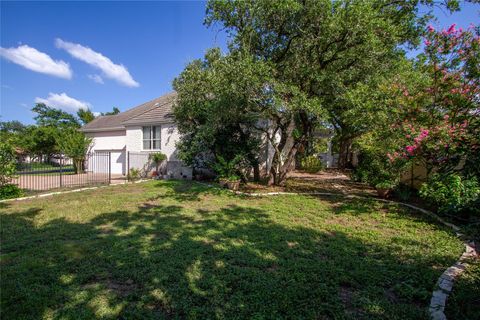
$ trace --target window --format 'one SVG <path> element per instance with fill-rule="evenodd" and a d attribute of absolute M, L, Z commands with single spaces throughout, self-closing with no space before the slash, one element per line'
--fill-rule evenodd
<path fill-rule="evenodd" d="M 161 148 L 161 126 L 144 126 L 146 127 L 142 127 L 143 133 L 143 150 L 160 150 Z"/>

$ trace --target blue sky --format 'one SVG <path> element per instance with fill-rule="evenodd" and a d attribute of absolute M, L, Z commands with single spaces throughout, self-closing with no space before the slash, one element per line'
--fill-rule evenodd
<path fill-rule="evenodd" d="M 110 111 L 115 105 L 123 111 L 171 91 L 171 82 L 193 58 L 201 58 L 208 48 L 218 46 L 226 51 L 227 36 L 218 28 L 206 28 L 203 24 L 205 13 L 205 2 L 196 1 L 186 2 L 11 2 L 1 1 L 1 30 L 0 89 L 0 121 L 19 120 L 25 123 L 33 123 L 31 109 L 36 101 L 48 102 L 69 111 L 86 105 L 96 112 Z M 451 15 L 436 9 L 435 13 L 439 19 L 436 27 L 443 27 L 455 23 L 464 27 L 479 21 L 480 5 L 465 4 L 461 12 Z"/>

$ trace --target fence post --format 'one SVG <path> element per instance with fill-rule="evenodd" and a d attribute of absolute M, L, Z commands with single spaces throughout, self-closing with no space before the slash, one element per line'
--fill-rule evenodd
<path fill-rule="evenodd" d="M 131 152 L 127 151 L 127 166 L 126 170 L 127 168 L 126 172 L 127 178 L 130 170 L 130 153 Z"/>
<path fill-rule="evenodd" d="M 62 177 L 63 173 L 63 155 L 61 155 L 60 160 L 60 189 L 63 185 Z"/>
<path fill-rule="evenodd" d="M 111 152 L 108 152 L 108 172 L 109 184 L 111 184 Z"/>

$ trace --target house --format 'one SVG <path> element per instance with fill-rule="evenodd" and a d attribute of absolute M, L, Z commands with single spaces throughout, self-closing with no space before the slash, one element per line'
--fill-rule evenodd
<path fill-rule="evenodd" d="M 91 153 L 98 157 L 92 157 L 91 166 L 87 158 L 87 171 L 103 173 L 108 172 L 115 175 L 126 175 L 132 168 L 139 169 L 142 175 L 146 175 L 155 169 L 155 165 L 149 160 L 149 154 L 155 152 L 162 152 L 167 156 L 167 160 L 161 169 L 162 173 L 172 178 L 192 178 L 192 168 L 185 166 L 178 158 L 176 143 L 181 139 L 174 120 L 173 107 L 178 94 L 172 92 L 116 115 L 100 116 L 84 126 L 80 130 L 93 139 L 91 147 Z M 267 175 L 272 164 L 274 149 L 272 145 L 267 141 L 266 136 L 262 134 L 259 158 L 261 175 Z M 196 168 L 199 174 L 202 169 Z M 264 125 L 269 125 L 267 120 Z M 110 159 L 108 163 L 104 159 Z"/>
<path fill-rule="evenodd" d="M 174 122 L 172 109 L 177 93 L 172 92 L 116 115 L 99 116 L 84 126 L 80 130 L 93 139 L 91 147 L 92 154 L 109 152 L 110 156 L 109 168 L 112 174 L 126 175 L 131 168 L 139 169 L 145 175 L 155 167 L 148 159 L 149 154 L 153 152 L 163 152 L 167 157 L 166 165 L 162 169 L 163 173 L 174 178 L 192 178 L 192 169 L 184 166 L 177 156 L 176 143 L 180 137 Z M 107 166 L 91 166 L 90 169 L 87 164 L 87 170 L 94 171 L 104 171 Z"/>

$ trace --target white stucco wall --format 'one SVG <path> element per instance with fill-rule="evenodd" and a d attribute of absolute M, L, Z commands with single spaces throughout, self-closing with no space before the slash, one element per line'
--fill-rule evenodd
<path fill-rule="evenodd" d="M 177 161 L 176 143 L 180 140 L 180 135 L 175 124 L 163 124 L 161 131 L 161 142 L 162 152 L 165 153 L 170 161 Z"/>
<path fill-rule="evenodd" d="M 156 150 L 143 150 L 143 139 L 142 126 L 128 126 L 126 130 L 86 133 L 88 136 L 93 138 L 91 151 L 111 151 L 111 165 L 110 163 L 111 172 L 115 174 L 126 174 L 129 168 L 135 168 L 141 170 L 142 174 L 147 175 L 150 171 L 155 170 L 155 166 L 149 159 L 149 153 L 158 151 Z M 159 124 L 161 127 L 161 149 L 159 151 L 166 154 L 168 160 L 171 168 L 166 167 L 166 172 L 172 176 L 178 178 L 191 177 L 191 168 L 183 167 L 178 161 L 175 143 L 179 141 L 180 137 L 175 124 Z M 100 166 L 94 166 L 92 161 L 92 169 L 101 172 Z M 108 169 L 108 163 L 103 163 L 102 167 L 104 171 Z"/>
<path fill-rule="evenodd" d="M 92 144 L 91 151 L 100 150 L 119 150 L 124 149 L 126 144 L 125 141 L 126 133 L 123 129 L 118 131 L 98 132 L 90 133 L 86 133 L 86 135 L 93 138 Z"/>
<path fill-rule="evenodd" d="M 180 138 L 178 131 L 175 124 L 161 124 L 161 150 L 158 150 L 165 154 L 169 160 L 173 161 L 177 160 L 176 155 L 176 149 L 175 144 Z M 142 135 L 142 126 L 130 126 L 126 128 L 126 145 L 127 151 L 134 152 L 152 152 L 152 150 L 143 150 Z"/>
<path fill-rule="evenodd" d="M 139 126 L 132 127 L 127 127 L 126 130 L 126 145 L 127 151 L 134 152 L 138 152 L 142 151 L 142 128 L 143 127 Z"/>

